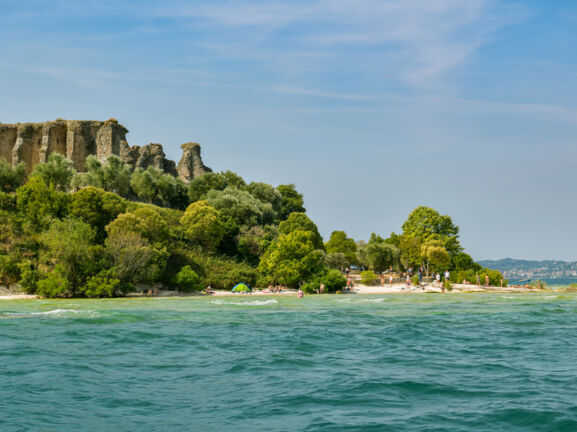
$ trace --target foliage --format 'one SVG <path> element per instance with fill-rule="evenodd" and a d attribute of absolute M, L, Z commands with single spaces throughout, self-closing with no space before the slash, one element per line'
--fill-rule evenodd
<path fill-rule="evenodd" d="M 325 265 L 330 269 L 343 270 L 350 264 L 346 257 L 344 253 L 329 253 L 325 255 L 324 260 Z"/>
<path fill-rule="evenodd" d="M 263 226 L 244 227 L 240 229 L 237 239 L 238 246 L 237 247 L 239 257 L 254 265 L 258 264 L 260 258 L 270 245 L 278 236 L 278 231 L 275 225 L 267 225 Z"/>
<path fill-rule="evenodd" d="M 110 231 L 108 237 L 105 242 L 107 255 L 116 269 L 117 275 L 121 282 L 126 283 L 150 283 L 158 280 L 163 273 L 168 259 L 169 253 L 165 247 L 154 248 L 148 239 L 133 231 L 115 230 Z"/>
<path fill-rule="evenodd" d="M 295 184 L 289 184 L 287 185 L 280 185 L 276 188 L 281 195 L 280 213 L 279 214 L 280 220 L 284 220 L 288 218 L 291 213 L 305 213 L 304 203 L 303 196 L 296 189 Z"/>
<path fill-rule="evenodd" d="M 72 199 L 69 208 L 69 214 L 80 219 L 96 228 L 99 239 L 103 239 L 105 234 L 104 228 L 112 221 L 116 219 L 118 215 L 125 212 L 127 206 L 125 201 L 116 194 L 99 189 L 95 187 L 90 186 L 84 188 L 72 195 Z"/>
<path fill-rule="evenodd" d="M 202 286 L 206 286 L 210 285 L 213 288 L 231 290 L 236 284 L 241 282 L 254 285 L 257 279 L 257 272 L 255 268 L 245 263 L 240 263 L 224 257 L 202 255 L 196 258 L 197 261 L 203 270 L 201 277 Z"/>
<path fill-rule="evenodd" d="M 92 244 L 95 234 L 95 230 L 88 224 L 78 219 L 71 218 L 63 220 L 56 220 L 52 222 L 48 230 L 44 232 L 40 235 L 40 241 L 43 245 L 42 257 L 53 265 L 59 267 L 61 276 L 67 278 L 73 289 L 80 285 L 87 270 L 94 260 L 95 256 L 95 249 Z"/>
<path fill-rule="evenodd" d="M 371 270 L 365 270 L 367 271 L 363 271 L 360 273 L 361 279 L 361 284 L 367 285 L 371 285 L 376 279 L 378 279 L 377 275 Z"/>
<path fill-rule="evenodd" d="M 174 276 L 172 280 L 172 284 L 182 291 L 197 291 L 201 289 L 200 280 L 198 275 L 189 265 L 182 267 L 180 271 Z"/>
<path fill-rule="evenodd" d="M 215 250 L 220 243 L 225 233 L 226 227 L 219 211 L 210 205 L 205 201 L 198 201 L 189 205 L 181 219 L 181 223 L 185 231 L 187 237 L 191 242 L 199 244 L 208 250 Z"/>
<path fill-rule="evenodd" d="M 10 163 L 3 159 L 0 159 L 0 192 L 12 192 L 14 191 L 23 184 L 27 177 L 25 165 L 23 163 L 19 163 L 16 167 L 12 167 Z"/>
<path fill-rule="evenodd" d="M 84 294 L 88 297 L 113 297 L 116 293 L 120 285 L 120 280 L 116 276 L 113 270 L 100 271 L 97 275 L 89 277 L 86 283 Z"/>
<path fill-rule="evenodd" d="M 281 207 L 282 197 L 281 193 L 274 187 L 268 184 L 259 182 L 252 182 L 245 188 L 249 193 L 257 199 L 264 203 L 268 203 L 271 205 L 275 215 L 275 220 L 281 211 Z"/>
<path fill-rule="evenodd" d="M 181 180 L 163 172 L 156 168 L 150 166 L 145 170 L 141 168 L 134 171 L 131 178 L 130 185 L 138 197 L 150 203 L 154 203 L 175 208 L 184 209 L 188 204 L 187 186 Z"/>
<path fill-rule="evenodd" d="M 40 230 L 44 228 L 48 225 L 51 218 L 58 218 L 66 215 L 69 198 L 67 194 L 55 190 L 53 184 L 47 185 L 39 176 L 32 176 L 26 184 L 18 189 L 17 194 L 17 210 L 35 230 Z"/>
<path fill-rule="evenodd" d="M 351 265 L 358 264 L 357 251 L 357 246 L 353 238 L 348 238 L 344 231 L 333 231 L 330 236 L 329 241 L 325 243 L 325 249 L 328 254 L 340 253 L 344 255 L 348 264 Z"/>
<path fill-rule="evenodd" d="M 405 270 L 410 268 L 418 266 L 421 260 L 421 246 L 420 242 L 418 238 L 410 237 L 404 235 L 399 237 L 400 261 Z"/>
<path fill-rule="evenodd" d="M 394 246 L 385 242 L 385 240 L 373 233 L 366 247 L 366 257 L 369 267 L 375 272 L 380 273 L 391 267 L 395 266 L 399 261 L 400 253 L 398 249 Z"/>
<path fill-rule="evenodd" d="M 281 234 L 277 240 L 273 242 L 262 257 L 259 266 L 259 270 L 269 283 L 280 283 L 287 286 L 296 287 L 300 281 L 303 281 L 313 274 L 322 269 L 322 265 L 323 253 L 315 249 L 314 240 L 314 234 L 309 231 L 302 231 L 298 230 L 287 234 Z"/>
<path fill-rule="evenodd" d="M 402 226 L 403 230 L 403 236 L 410 238 L 416 238 L 422 243 L 432 240 L 439 240 L 443 241 L 446 248 L 452 254 L 456 254 L 462 250 L 458 240 L 459 234 L 459 228 L 453 224 L 452 219 L 447 215 L 442 215 L 437 211 L 431 208 L 423 206 L 419 206 L 410 213 L 407 219 Z"/>
<path fill-rule="evenodd" d="M 288 218 L 280 223 L 279 228 L 279 234 L 284 235 L 297 231 L 302 231 L 309 232 L 315 249 L 324 250 L 324 243 L 316 225 L 305 213 L 295 212 L 290 214 Z"/>
<path fill-rule="evenodd" d="M 130 231 L 138 234 L 152 243 L 157 244 L 164 244 L 168 241 L 170 234 L 167 224 L 158 211 L 151 207 L 140 207 L 129 213 L 121 214 L 105 228 L 109 236 L 117 233 Z"/>
<path fill-rule="evenodd" d="M 53 185 L 56 190 L 63 191 L 68 191 L 70 187 L 72 179 L 75 173 L 72 161 L 59 153 L 50 154 L 46 163 L 36 165 L 33 170 L 31 176 L 36 176 L 41 178 L 47 186 Z"/>
<path fill-rule="evenodd" d="M 324 293 L 334 292 L 346 286 L 346 279 L 340 271 L 332 269 L 328 270 L 324 270 L 312 276 L 307 283 L 302 286 L 303 292 L 311 294 L 316 293 L 320 288 L 321 282 L 324 286 Z"/>
<path fill-rule="evenodd" d="M 429 275 L 431 264 L 435 270 L 440 271 L 449 264 L 450 258 L 442 240 L 427 240 L 421 247 L 421 256 L 426 274 Z"/>
<path fill-rule="evenodd" d="M 19 265 L 20 258 L 14 251 L 5 255 L 0 254 L 0 285 L 10 286 L 14 284 L 20 280 L 21 273 Z"/>
<path fill-rule="evenodd" d="M 86 173 L 77 173 L 73 180 L 73 186 L 79 187 L 92 186 L 102 189 L 106 191 L 113 192 L 121 196 L 127 196 L 130 190 L 130 185 L 131 175 L 129 167 L 117 156 L 113 155 L 109 156 L 104 164 L 99 161 L 94 155 L 89 155 L 86 159 L 85 165 Z"/>
<path fill-rule="evenodd" d="M 274 212 L 270 203 L 264 203 L 252 196 L 249 192 L 231 187 L 228 187 L 221 191 L 216 190 L 210 191 L 207 195 L 207 200 L 210 205 L 219 210 L 222 215 L 230 217 L 240 226 L 245 225 L 249 227 L 257 225 L 266 224 L 272 222 L 274 218 Z"/>
<path fill-rule="evenodd" d="M 68 296 L 70 293 L 71 287 L 68 280 L 63 271 L 60 267 L 56 267 L 53 271 L 49 272 L 46 277 L 38 281 L 36 293 L 42 297 L 53 298 L 61 296 Z"/>

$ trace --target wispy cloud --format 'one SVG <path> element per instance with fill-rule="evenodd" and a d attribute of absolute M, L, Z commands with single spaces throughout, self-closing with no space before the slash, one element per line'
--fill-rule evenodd
<path fill-rule="evenodd" d="M 362 1 L 344 0 L 316 0 L 287 2 L 246 0 L 213 4 L 201 4 L 183 5 L 179 3 L 170 3 L 157 12 L 164 16 L 180 20 L 193 20 L 197 26 L 208 23 L 217 28 L 220 42 L 230 44 L 230 40 L 223 36 L 222 29 L 242 33 L 236 44 L 229 45 L 230 51 L 224 48 L 227 54 L 242 55 L 241 45 L 249 48 L 253 57 L 261 51 L 271 58 L 271 45 L 277 48 L 280 56 L 292 51 L 328 50 L 337 56 L 340 49 L 369 47 L 374 50 L 373 61 L 390 64 L 394 61 L 397 74 L 402 80 L 415 86 L 422 85 L 463 63 L 479 48 L 490 41 L 496 31 L 527 16 L 527 9 L 497 0 L 366 0 Z M 282 34 L 282 45 L 278 38 Z"/>

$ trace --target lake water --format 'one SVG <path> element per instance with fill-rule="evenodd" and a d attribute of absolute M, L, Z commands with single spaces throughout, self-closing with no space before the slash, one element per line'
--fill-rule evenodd
<path fill-rule="evenodd" d="M 506 431 L 577 431 L 577 294 L 540 293 L 536 294 L 481 294 L 358 296 L 308 296 L 299 301 L 295 298 L 266 297 L 7 301 L 0 302 L 0 430 L 4 432 L 37 431 Z"/>

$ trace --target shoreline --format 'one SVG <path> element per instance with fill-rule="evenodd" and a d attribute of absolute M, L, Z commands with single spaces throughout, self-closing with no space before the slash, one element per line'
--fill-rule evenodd
<path fill-rule="evenodd" d="M 111 299 L 171 298 L 204 297 L 250 297 L 257 296 L 261 297 L 280 296 L 296 296 L 297 290 L 288 290 L 278 293 L 265 292 L 262 290 L 256 290 L 248 294 L 234 293 L 224 290 L 216 290 L 209 295 L 203 294 L 199 292 L 192 292 L 188 293 L 175 291 L 162 290 L 156 295 L 148 295 L 141 293 L 130 293 L 124 297 L 116 297 Z M 378 286 L 356 285 L 352 292 L 345 292 L 337 295 L 378 295 L 401 294 L 442 294 L 441 288 L 435 284 L 426 284 L 422 286 L 412 286 L 410 292 L 406 288 L 406 284 L 394 284 L 392 285 Z M 489 287 L 474 285 L 453 284 L 452 290 L 445 290 L 445 294 L 493 293 L 497 294 L 508 293 L 557 293 L 574 292 L 577 290 L 571 289 L 539 289 L 511 287 Z M 46 300 L 36 295 L 32 295 L 20 293 L 1 293 L 0 300 Z M 305 294 L 305 296 L 316 296 L 320 294 Z M 334 293 L 321 295 L 335 295 Z M 69 300 L 72 298 L 65 298 L 64 300 Z"/>

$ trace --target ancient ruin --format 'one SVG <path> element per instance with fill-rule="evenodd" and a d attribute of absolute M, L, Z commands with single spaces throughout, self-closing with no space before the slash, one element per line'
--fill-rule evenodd
<path fill-rule="evenodd" d="M 31 172 L 35 165 L 46 161 L 51 153 L 60 153 L 72 161 L 77 171 L 84 171 L 86 156 L 93 155 L 103 161 L 112 154 L 118 156 L 133 169 L 155 167 L 186 182 L 212 170 L 203 164 L 200 153 L 200 145 L 196 143 L 187 143 L 182 145 L 183 155 L 177 167 L 174 161 L 167 159 L 161 144 L 152 143 L 144 146 L 129 146 L 126 140 L 127 129 L 115 120 L 111 119 L 106 121 L 59 120 L 40 123 L 0 124 L 0 157 L 15 165 L 21 162 L 25 164 L 27 171 Z"/>

